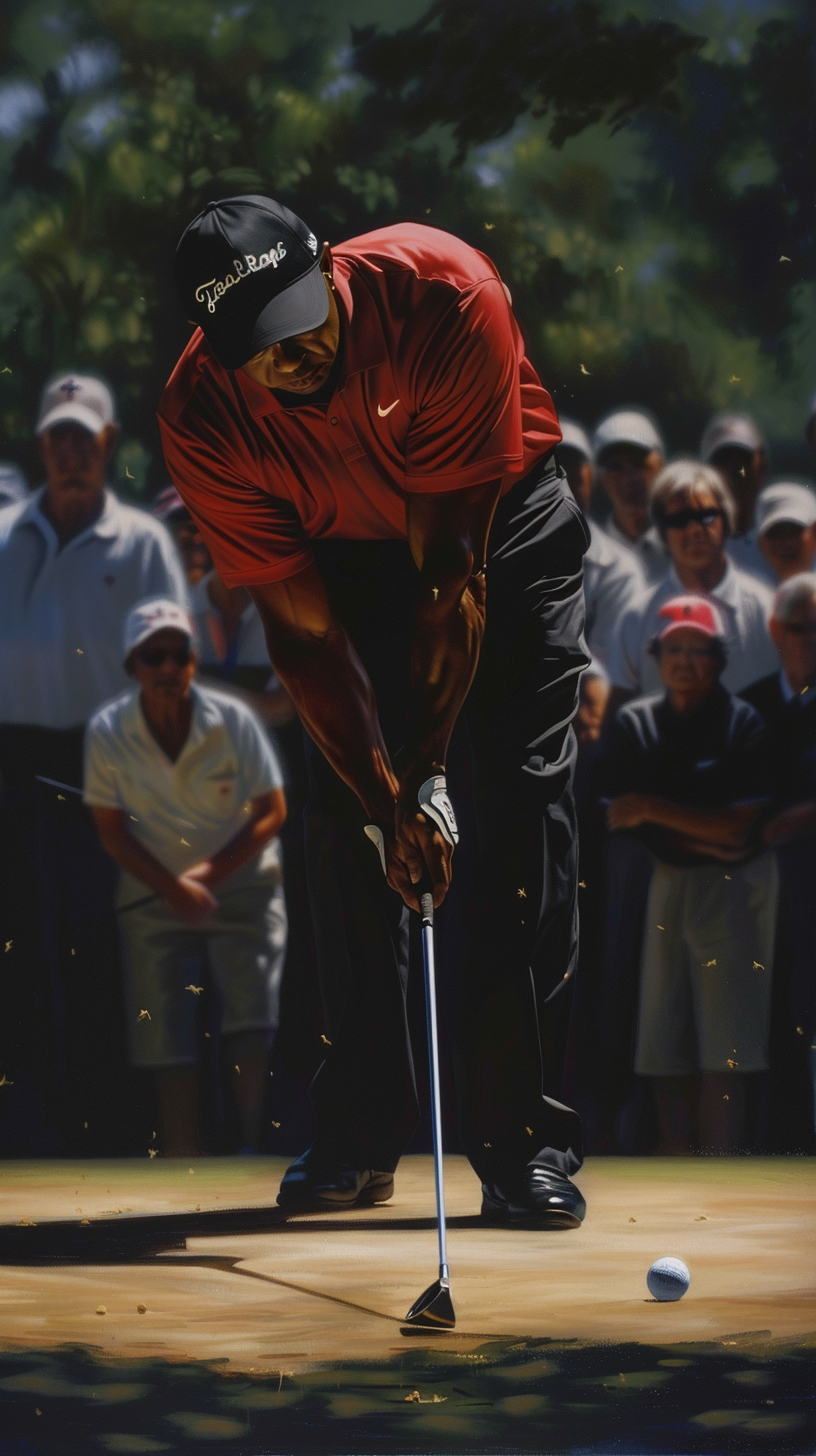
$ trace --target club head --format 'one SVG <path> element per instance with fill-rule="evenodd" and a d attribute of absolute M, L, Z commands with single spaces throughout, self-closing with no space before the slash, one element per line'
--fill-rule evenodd
<path fill-rule="evenodd" d="M 437 1280 L 423 1292 L 411 1307 L 405 1317 L 405 1323 L 414 1326 L 437 1329 L 453 1329 L 456 1322 L 450 1292 L 449 1285 L 441 1280 Z"/>

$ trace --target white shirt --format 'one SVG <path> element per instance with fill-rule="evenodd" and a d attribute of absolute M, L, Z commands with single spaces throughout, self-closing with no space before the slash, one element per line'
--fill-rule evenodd
<path fill-rule="evenodd" d="M 211 600 L 207 590 L 211 573 L 196 583 L 190 592 L 190 608 L 195 621 L 200 647 L 200 660 L 203 665 L 216 664 L 223 667 L 229 654 L 232 667 L 263 666 L 269 668 L 269 677 L 273 677 L 262 622 L 254 602 L 250 601 L 241 614 L 237 639 L 231 655 L 227 650 L 227 644 L 221 616 Z"/>
<path fill-rule="evenodd" d="M 738 569 L 761 580 L 774 591 L 780 584 L 778 576 L 762 554 L 756 530 L 752 528 L 741 535 L 729 537 L 726 541 L 725 550 L 727 555 Z"/>
<path fill-rule="evenodd" d="M 641 537 L 634 541 L 620 530 L 611 514 L 604 523 L 604 529 L 612 541 L 635 556 L 639 563 L 648 584 L 653 584 L 663 579 L 671 565 L 670 558 L 657 530 L 654 526 L 647 529 Z"/>
<path fill-rule="evenodd" d="M 130 609 L 144 597 L 162 595 L 186 605 L 186 585 L 175 547 L 165 527 L 145 512 L 123 503 L 107 490 L 100 518 L 60 548 L 57 534 L 40 509 L 43 488 L 28 500 L 0 509 L 0 723 L 67 729 L 83 725 L 99 704 L 122 690 L 129 681 L 122 665 L 123 624 Z"/>
<path fill-rule="evenodd" d="M 767 628 L 773 594 L 762 582 L 740 571 L 728 562 L 724 576 L 718 585 L 706 595 L 720 608 L 726 631 L 725 646 L 728 658 L 721 680 L 728 691 L 734 693 L 778 669 L 778 657 Z M 666 622 L 658 616 L 660 608 L 675 596 L 688 594 L 672 567 L 666 579 L 642 594 L 622 616 L 607 666 L 612 685 L 644 695 L 662 692 L 662 685 L 657 662 L 648 652 L 648 644 Z"/>
<path fill-rule="evenodd" d="M 89 805 L 124 810 L 132 834 L 175 876 L 217 852 L 243 828 L 247 821 L 245 807 L 251 799 L 283 786 L 282 771 L 262 724 L 247 705 L 225 693 L 195 684 L 192 688 L 193 710 L 189 737 L 175 764 L 169 760 L 151 733 L 142 710 L 139 689 L 135 687 L 98 710 L 89 723 L 86 737 L 84 801 Z M 279 840 L 267 842 L 257 857 L 230 876 L 231 884 L 241 879 L 280 878 Z M 135 877 L 123 874 L 119 899 L 128 899 L 143 886 Z"/>
<path fill-rule="evenodd" d="M 606 663 L 611 643 L 616 633 L 619 619 L 628 606 L 646 589 L 646 580 L 636 555 L 620 546 L 595 522 L 588 522 L 591 534 L 591 543 L 584 557 L 584 592 L 586 611 L 585 638 L 593 658 L 602 663 Z"/>

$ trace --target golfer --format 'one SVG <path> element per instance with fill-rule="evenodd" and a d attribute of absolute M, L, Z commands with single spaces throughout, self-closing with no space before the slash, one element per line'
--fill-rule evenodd
<path fill-rule="evenodd" d="M 561 435 L 552 403 L 527 359 L 505 287 L 488 258 L 449 234 L 412 223 L 389 227 L 331 248 L 285 207 L 266 197 L 248 196 L 209 203 L 187 228 L 176 251 L 176 278 L 186 315 L 197 327 L 162 396 L 159 415 L 168 470 L 203 534 L 226 586 L 246 585 L 261 612 L 272 662 L 310 736 L 310 796 L 306 811 L 307 855 L 328 1049 L 311 1089 L 317 1127 L 313 1146 L 285 1173 L 278 1200 L 287 1208 L 337 1208 L 390 1198 L 394 1171 L 416 1123 L 417 1106 L 405 1008 L 409 907 L 419 908 L 419 881 L 429 879 L 437 906 L 448 890 L 457 828 L 444 779 L 450 733 L 466 699 L 479 862 L 466 913 L 469 942 L 454 1038 L 461 1143 L 483 1184 L 482 1214 L 492 1221 L 577 1226 L 585 1205 L 571 1178 L 582 1162 L 580 1119 L 541 1090 L 558 1082 L 557 1055 L 542 1069 L 542 1041 L 576 959 L 576 845 L 571 783 L 575 751 L 572 721 L 584 666 L 582 568 L 587 532 L 552 452 Z"/>

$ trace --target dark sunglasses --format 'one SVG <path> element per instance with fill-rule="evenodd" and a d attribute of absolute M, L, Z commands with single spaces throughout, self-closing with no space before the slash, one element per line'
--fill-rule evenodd
<path fill-rule="evenodd" d="M 798 623 L 787 623 L 783 622 L 782 625 L 785 631 L 795 635 L 816 635 L 816 623 L 812 622 Z"/>
<path fill-rule="evenodd" d="M 695 509 L 689 508 L 685 510 L 666 515 L 663 522 L 665 529 L 684 529 L 693 522 L 697 523 L 705 527 L 711 526 L 717 519 L 724 519 L 724 512 L 720 509 Z"/>
<path fill-rule="evenodd" d="M 192 657 L 192 652 L 190 647 L 174 649 L 149 648 L 137 651 L 136 655 L 139 661 L 144 665 L 151 668 L 157 668 L 162 666 L 167 660 L 181 667 L 187 666 L 190 662 Z"/>

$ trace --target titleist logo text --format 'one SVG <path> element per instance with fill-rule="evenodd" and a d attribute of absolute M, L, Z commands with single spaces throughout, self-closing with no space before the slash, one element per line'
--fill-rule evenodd
<path fill-rule="evenodd" d="M 257 257 L 250 254 L 244 255 L 243 259 L 233 259 L 234 273 L 228 273 L 224 279 L 211 279 L 199 285 L 195 293 L 195 298 L 198 303 L 206 302 L 209 313 L 214 313 L 216 306 L 227 290 L 247 277 L 270 266 L 276 268 L 286 255 L 286 249 L 280 241 L 275 247 Z"/>

